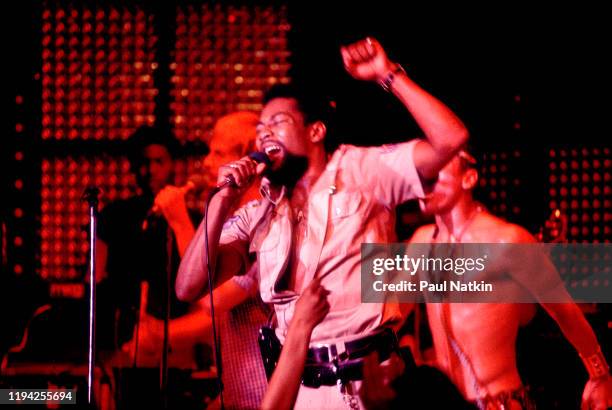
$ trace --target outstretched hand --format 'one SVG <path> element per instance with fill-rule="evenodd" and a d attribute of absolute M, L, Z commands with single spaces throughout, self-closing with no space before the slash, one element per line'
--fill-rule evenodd
<path fill-rule="evenodd" d="M 359 80 L 370 81 L 381 81 L 394 68 L 394 64 L 389 60 L 384 50 L 378 41 L 370 37 L 365 39 L 341 48 L 341 54 L 345 68 L 352 77 Z"/>

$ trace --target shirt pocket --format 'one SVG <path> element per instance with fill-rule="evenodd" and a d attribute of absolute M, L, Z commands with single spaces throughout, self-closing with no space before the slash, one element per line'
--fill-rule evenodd
<path fill-rule="evenodd" d="M 332 196 L 330 212 L 331 213 L 330 220 L 339 222 L 356 214 L 360 211 L 360 207 L 363 201 L 363 195 L 357 191 L 351 192 L 339 192 Z"/>

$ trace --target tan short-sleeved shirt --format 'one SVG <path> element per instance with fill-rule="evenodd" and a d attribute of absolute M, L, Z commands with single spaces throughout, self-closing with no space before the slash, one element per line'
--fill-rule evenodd
<path fill-rule="evenodd" d="M 277 198 L 271 198 L 265 180 L 262 184 L 262 199 L 250 203 L 241 208 L 225 223 L 221 236 L 221 244 L 234 247 L 247 260 L 250 254 L 256 254 L 260 280 L 259 288 L 263 302 L 274 304 L 278 322 L 277 335 L 284 340 L 297 298 L 314 277 L 322 277 L 321 285 L 331 292 L 328 297 L 330 310 L 327 316 L 313 331 L 311 343 L 353 339 L 369 333 L 383 325 L 390 326 L 398 325 L 401 317 L 397 303 L 361 303 L 361 243 L 385 243 L 395 241 L 395 205 L 423 195 L 422 188 L 413 160 L 413 153 L 417 140 L 411 142 L 367 148 L 343 145 L 334 153 L 325 170 L 311 190 L 308 200 L 307 214 L 297 219 L 283 190 Z M 295 222 L 306 224 L 296 240 Z M 292 244 L 299 241 L 299 248 L 292 253 Z M 288 269 L 291 254 L 293 258 L 294 269 Z M 299 276 L 299 280 L 286 277 L 291 274 Z"/>

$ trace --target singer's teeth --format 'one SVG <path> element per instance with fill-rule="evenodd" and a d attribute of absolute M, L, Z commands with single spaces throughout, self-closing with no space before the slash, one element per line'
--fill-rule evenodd
<path fill-rule="evenodd" d="M 267 146 L 264 150 L 267 155 L 274 154 L 280 151 L 281 149 L 281 147 L 277 145 L 269 145 L 271 146 Z"/>

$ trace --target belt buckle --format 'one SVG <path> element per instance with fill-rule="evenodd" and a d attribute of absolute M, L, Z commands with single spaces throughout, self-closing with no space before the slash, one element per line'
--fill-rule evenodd
<path fill-rule="evenodd" d="M 330 370 L 333 376 L 336 380 L 336 384 L 339 386 L 343 385 L 346 381 L 341 373 L 340 364 L 349 358 L 349 355 L 344 342 L 337 342 L 339 343 L 322 344 L 318 345 L 317 348 L 326 350 L 327 354 L 327 363 L 321 363 L 316 366 L 326 367 Z M 309 385 L 312 387 L 317 388 L 324 384 L 322 370 L 318 369 L 308 373 L 310 376 L 306 379 L 302 378 L 302 384 Z"/>
<path fill-rule="evenodd" d="M 341 341 L 334 344 L 328 345 L 328 356 L 332 365 L 332 370 L 335 377 L 338 387 L 342 386 L 346 382 L 345 378 L 340 370 L 340 364 L 345 361 L 349 358 L 349 354 L 346 348 L 346 344 L 342 341 Z"/>
<path fill-rule="evenodd" d="M 346 349 L 346 344 L 342 341 L 333 344 L 327 345 L 329 361 L 337 365 L 341 361 L 346 361 L 349 357 L 348 351 Z"/>
<path fill-rule="evenodd" d="M 327 344 L 326 346 L 328 355 L 328 359 L 332 366 L 332 370 L 333 374 L 337 377 L 338 371 L 338 358 L 336 346 L 335 344 Z"/>

